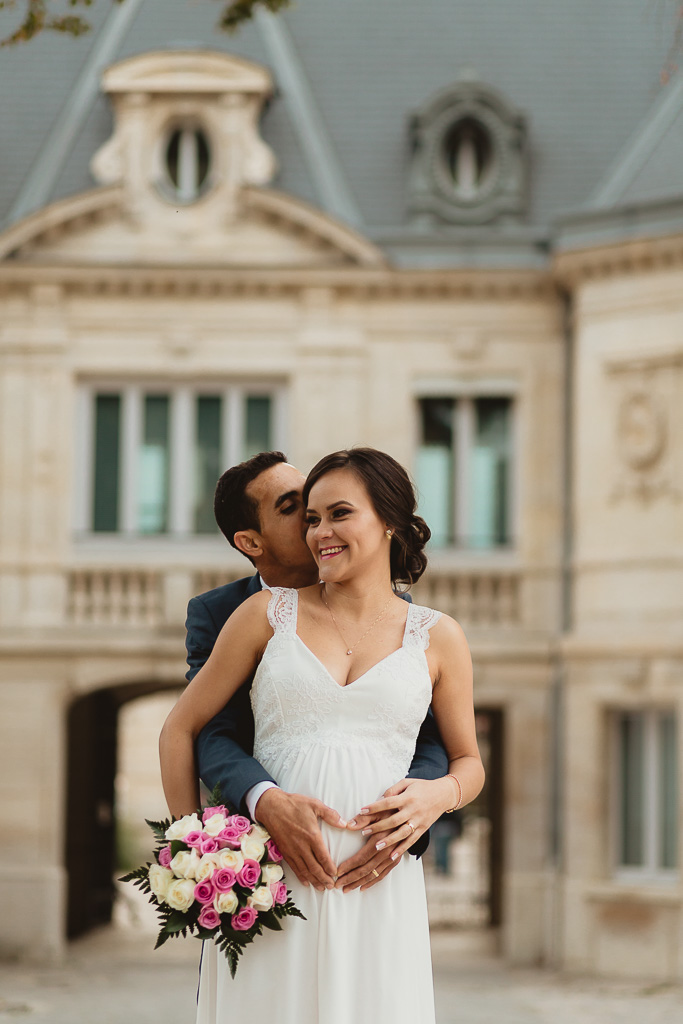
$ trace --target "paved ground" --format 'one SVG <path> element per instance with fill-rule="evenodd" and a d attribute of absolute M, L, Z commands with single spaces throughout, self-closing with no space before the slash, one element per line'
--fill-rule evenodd
<path fill-rule="evenodd" d="M 173 942 L 153 953 L 151 936 L 114 928 L 101 931 L 71 946 L 66 964 L 59 966 L 39 967 L 5 963 L 0 965 L 0 1023 L 29 1024 L 192 1024 L 194 1017 L 194 990 L 197 976 L 195 939 Z M 438 930 L 433 936 L 438 1024 L 681 1024 L 683 1020 L 683 988 L 562 978 L 548 971 L 508 969 L 490 953 L 481 934 Z"/>

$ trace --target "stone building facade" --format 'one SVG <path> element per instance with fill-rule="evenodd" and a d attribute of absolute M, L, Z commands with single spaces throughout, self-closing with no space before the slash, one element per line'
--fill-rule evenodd
<path fill-rule="evenodd" d="M 680 726 L 683 674 L 683 188 L 678 177 L 683 81 L 661 90 L 640 129 L 619 106 L 622 152 L 610 136 L 588 170 L 553 184 L 533 162 L 540 149 L 551 169 L 563 156 L 534 131 L 545 110 L 517 98 L 512 84 L 466 70 L 489 59 L 472 22 L 472 50 L 456 78 L 437 51 L 433 73 L 413 76 L 409 101 L 395 83 L 404 151 L 377 134 L 376 164 L 368 155 L 360 105 L 334 112 L 331 96 L 341 71 L 319 53 L 329 3 L 277 19 L 261 15 L 236 47 L 154 46 L 150 5 L 129 0 L 104 18 L 57 118 L 6 203 L 0 258 L 0 802 L 13 828 L 2 845 L 0 950 L 58 956 L 66 939 L 107 918 L 110 911 L 117 712 L 130 699 L 183 685 L 183 620 L 188 597 L 246 573 L 246 566 L 212 529 L 209 497 L 222 468 L 264 447 L 282 447 L 304 471 L 326 452 L 362 442 L 388 450 L 412 471 L 434 536 L 428 572 L 414 596 L 457 617 L 467 632 L 475 660 L 477 710 L 492 726 L 495 923 L 510 961 L 667 980 L 683 978 L 683 890 L 680 872 Z M 393 158 L 402 155 L 402 213 L 391 220 Z M 422 12 L 434 31 L 449 27 L 449 4 L 433 1 Z M 361 47 L 365 13 L 346 29 Z M 373 227 L 366 211 L 383 205 L 385 224 Z M 167 40 L 183 17 L 171 3 Z M 385 169 L 387 196 L 372 192 Z"/>

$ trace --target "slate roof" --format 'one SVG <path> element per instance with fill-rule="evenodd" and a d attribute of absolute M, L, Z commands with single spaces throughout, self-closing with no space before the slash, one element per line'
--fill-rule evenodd
<path fill-rule="evenodd" d="M 360 229 L 373 238 L 412 237 L 427 250 L 441 234 L 441 262 L 459 261 L 443 240 L 459 238 L 457 228 L 415 232 L 407 218 L 408 120 L 412 112 L 469 68 L 527 115 L 530 137 L 531 181 L 528 226 L 520 229 L 500 228 L 497 233 L 528 247 L 528 237 L 545 237 L 557 215 L 586 205 L 667 90 L 677 88 L 677 80 L 662 86 L 660 78 L 671 42 L 674 5 L 640 0 L 623 0 L 619 5 L 593 0 L 428 0 L 297 0 L 296 6 L 282 15 L 342 173 L 362 217 Z M 95 31 L 79 39 L 46 35 L 24 46 L 0 50 L 0 223 L 5 225 L 54 123 L 68 110 L 82 69 L 108 29 L 112 4 L 98 0 L 89 11 Z M 198 45 L 239 55 L 270 67 L 277 79 L 261 24 L 247 24 L 233 37 L 215 29 L 219 5 L 205 0 L 135 0 L 139 6 L 109 63 L 150 50 Z M 296 132 L 289 99 L 278 92 L 264 115 L 262 131 L 281 163 L 275 187 L 324 207 L 316 179 Z M 48 169 L 53 180 L 46 202 L 93 187 L 89 159 L 111 133 L 112 119 L 106 98 L 94 92 L 62 166 Z M 683 115 L 673 123 L 671 138 L 659 140 L 649 176 L 646 160 L 624 197 L 643 202 L 683 193 Z M 10 14 L 0 13 L 0 32 L 4 32 Z"/>

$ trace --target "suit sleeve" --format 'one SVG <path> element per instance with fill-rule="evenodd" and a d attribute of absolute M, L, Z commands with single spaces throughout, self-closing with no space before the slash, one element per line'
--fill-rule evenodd
<path fill-rule="evenodd" d="M 414 756 L 407 777 L 411 778 L 432 780 L 442 777 L 448 773 L 449 761 L 433 713 L 430 708 L 419 732 Z M 429 846 L 430 834 L 428 829 L 416 842 L 410 849 L 410 853 L 420 857 Z"/>
<path fill-rule="evenodd" d="M 249 694 L 251 683 L 250 679 L 237 692 L 223 709 L 206 724 L 197 737 L 195 748 L 199 777 L 210 792 L 219 783 L 223 801 L 232 809 L 248 816 L 246 794 L 257 783 L 275 781 L 252 755 L 254 736 L 254 726 Z M 221 628 L 214 619 L 210 610 L 200 598 L 194 598 L 189 602 L 186 626 L 186 641 L 188 669 L 187 677 L 190 681 L 208 659 Z"/>

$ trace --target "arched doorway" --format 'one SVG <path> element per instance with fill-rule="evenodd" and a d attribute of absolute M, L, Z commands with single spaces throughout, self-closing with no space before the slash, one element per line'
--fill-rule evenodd
<path fill-rule="evenodd" d="M 116 843 L 116 812 L 115 785 L 117 765 L 119 711 L 125 703 L 150 694 L 178 690 L 184 685 L 180 679 L 166 682 L 148 681 L 105 687 L 77 698 L 69 708 L 67 726 L 67 780 L 65 858 L 68 882 L 66 925 L 68 939 L 76 938 L 90 929 L 110 922 L 115 897 Z"/>

